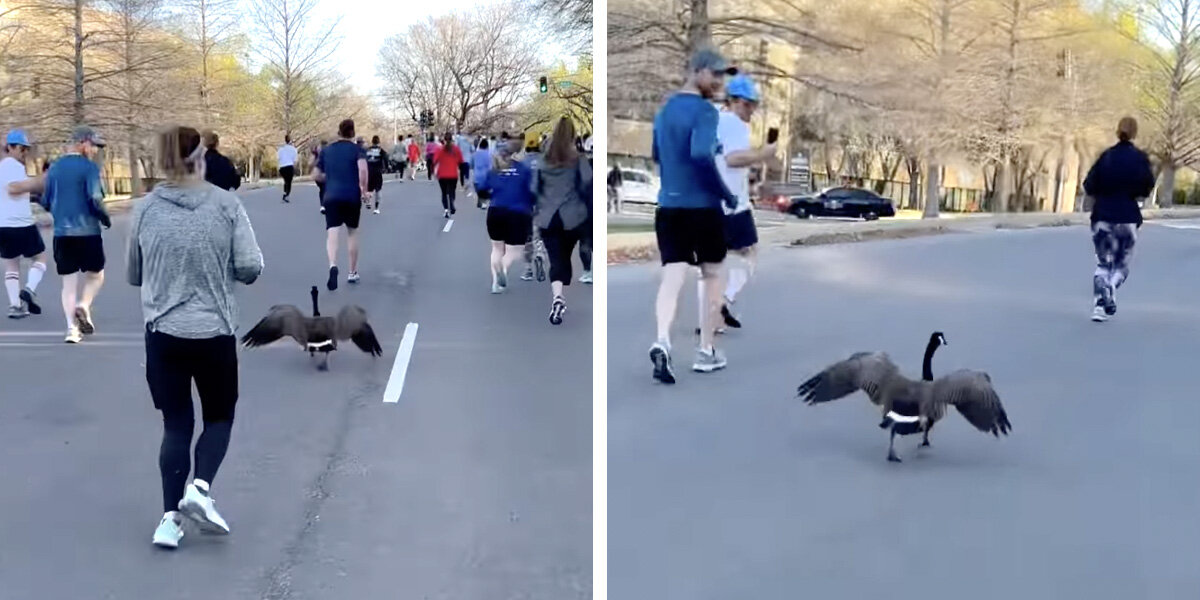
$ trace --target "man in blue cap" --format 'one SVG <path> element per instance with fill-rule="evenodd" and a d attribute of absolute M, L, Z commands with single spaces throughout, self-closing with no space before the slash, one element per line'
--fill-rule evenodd
<path fill-rule="evenodd" d="M 734 207 L 738 199 L 724 183 L 717 165 L 717 157 L 720 152 L 717 137 L 718 112 L 711 101 L 723 88 L 725 76 L 737 73 L 717 51 L 711 48 L 701 48 L 691 58 L 689 76 L 683 88 L 668 100 L 654 119 L 653 157 L 660 170 L 661 186 L 655 220 L 656 235 L 663 271 L 656 302 L 657 338 L 650 351 L 655 380 L 668 384 L 675 382 L 671 361 L 670 329 L 676 315 L 678 300 L 690 265 L 700 267 L 706 298 L 701 313 L 713 315 L 704 319 L 693 370 L 705 373 L 725 368 L 727 359 L 714 347 L 715 316 L 721 301 L 721 272 L 726 253 L 723 204 Z"/>
<path fill-rule="evenodd" d="M 773 143 L 757 148 L 751 148 L 749 123 L 760 101 L 759 91 L 748 75 L 740 74 L 731 79 L 726 86 L 725 110 L 720 111 L 717 135 L 722 154 L 716 162 L 726 185 L 737 197 L 737 204 L 734 208 L 725 207 L 725 229 L 727 249 L 735 255 L 727 264 L 725 274 L 725 288 L 719 313 L 728 327 L 741 328 L 741 322 L 729 309 L 737 295 L 752 276 L 756 262 L 756 247 L 758 240 L 749 191 L 749 172 L 751 167 L 773 161 L 777 154 L 777 147 Z M 703 307 L 705 295 L 704 287 L 700 284 L 698 293 Z"/>
<path fill-rule="evenodd" d="M 9 132 L 5 139 L 6 157 L 0 161 L 0 187 L 4 188 L 0 196 L 0 254 L 4 267 L 4 282 L 10 306 L 8 314 L 9 318 L 22 318 L 30 314 L 41 314 L 41 308 L 37 301 L 36 290 L 46 271 L 45 246 L 31 210 L 30 193 L 42 190 L 41 178 L 28 178 L 26 163 L 31 145 L 24 130 L 17 129 Z M 22 257 L 32 260 L 24 289 L 20 284 L 20 261 Z"/>
<path fill-rule="evenodd" d="M 105 256 L 100 227 L 111 228 L 111 221 L 103 205 L 104 194 L 99 166 L 94 162 L 95 155 L 106 145 L 103 137 L 91 127 L 82 124 L 73 130 L 66 154 L 54 162 L 45 176 L 45 191 L 41 204 L 53 215 L 54 225 L 53 249 L 57 272 L 63 279 L 61 300 L 68 328 L 65 341 L 73 344 L 82 342 L 82 336 L 94 333 L 95 329 L 92 317 L 92 304 L 104 281 Z M 79 281 L 82 273 L 82 287 Z"/>

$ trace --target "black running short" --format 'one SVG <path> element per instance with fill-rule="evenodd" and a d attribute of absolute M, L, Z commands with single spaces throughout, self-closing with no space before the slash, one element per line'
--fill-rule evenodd
<path fill-rule="evenodd" d="M 103 271 L 106 262 L 102 238 L 99 234 L 89 236 L 67 236 L 55 237 L 53 241 L 53 252 L 57 273 L 61 275 L 68 275 L 80 272 L 95 273 Z"/>
<path fill-rule="evenodd" d="M 532 234 L 532 216 L 501 207 L 490 206 L 487 213 L 486 224 L 490 240 L 502 242 L 507 245 L 516 246 L 523 246 Z"/>
<path fill-rule="evenodd" d="M 44 252 L 46 248 L 40 232 L 36 224 L 22 227 L 0 227 L 0 259 L 12 259 L 21 257 L 32 258 Z"/>
<path fill-rule="evenodd" d="M 655 217 L 655 231 L 662 264 L 685 263 L 693 265 L 722 263 L 727 253 L 724 212 L 719 208 L 658 208 Z"/>
<path fill-rule="evenodd" d="M 383 186 L 383 175 L 381 170 L 370 172 L 368 178 L 368 191 L 371 192 L 380 191 Z"/>
<path fill-rule="evenodd" d="M 747 210 L 726 216 L 725 221 L 725 230 L 727 246 L 731 250 L 741 250 L 758 244 L 758 238 L 752 210 Z"/>
<path fill-rule="evenodd" d="M 325 203 L 325 211 L 324 213 L 327 229 L 335 228 L 344 225 L 351 229 L 356 229 L 359 227 L 362 205 L 362 201 L 330 201 Z"/>

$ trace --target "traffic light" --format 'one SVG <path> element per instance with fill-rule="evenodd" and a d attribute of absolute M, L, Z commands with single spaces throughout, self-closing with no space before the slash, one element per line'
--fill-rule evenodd
<path fill-rule="evenodd" d="M 548 92 L 548 79 L 545 75 L 539 78 L 539 91 L 544 94 Z"/>

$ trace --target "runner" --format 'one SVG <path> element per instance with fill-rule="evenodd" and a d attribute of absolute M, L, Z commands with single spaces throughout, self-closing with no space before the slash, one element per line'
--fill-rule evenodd
<path fill-rule="evenodd" d="M 7 317 L 17 319 L 33 314 L 41 314 L 42 310 L 37 300 L 36 290 L 46 271 L 45 245 L 32 213 L 30 192 L 41 192 L 44 184 L 43 177 L 28 178 L 26 162 L 30 152 L 31 144 L 23 130 L 18 129 L 8 132 L 5 141 L 7 155 L 0 163 L 0 188 L 5 191 L 0 197 L 0 258 L 4 263 L 4 282 L 10 307 Z M 24 289 L 20 284 L 20 262 L 22 257 L 32 260 Z"/>
<path fill-rule="evenodd" d="M 443 138 L 443 145 L 434 153 L 433 165 L 437 172 L 437 176 L 441 190 L 441 196 L 444 209 L 444 217 L 448 218 L 456 212 L 454 204 L 456 190 L 459 180 L 459 169 L 463 159 L 459 148 L 455 145 L 451 134 L 447 132 Z"/>
<path fill-rule="evenodd" d="M 105 256 L 100 227 L 111 228 L 111 221 L 103 206 L 104 194 L 100 178 L 100 171 L 93 159 L 106 142 L 92 127 L 78 126 L 73 131 L 68 153 L 56 160 L 46 175 L 42 205 L 53 215 L 54 227 L 53 249 L 57 273 L 62 276 L 62 304 L 68 327 L 65 341 L 72 344 L 82 342 L 82 335 L 91 335 L 95 330 L 92 311 L 92 304 L 104 281 Z M 80 287 L 80 274 L 84 276 Z"/>
<path fill-rule="evenodd" d="M 290 202 L 290 194 L 295 170 L 294 166 L 298 155 L 296 148 L 291 143 L 291 138 L 289 134 L 285 136 L 285 144 L 277 149 L 277 158 L 280 176 L 282 177 L 284 183 L 283 192 L 283 202 Z"/>
<path fill-rule="evenodd" d="M 473 155 L 472 160 L 475 179 L 474 184 L 477 200 L 477 207 L 481 209 L 485 208 L 484 202 L 490 198 L 490 190 L 481 186 L 481 182 L 486 176 L 491 167 L 492 159 L 492 154 L 489 149 L 490 145 L 488 139 L 485 138 L 480 140 L 479 147 Z"/>
<path fill-rule="evenodd" d="M 473 152 L 473 145 L 469 137 L 461 133 L 460 130 L 455 139 L 455 143 L 461 153 L 462 159 L 459 170 L 459 177 L 462 189 L 470 191 L 467 184 L 470 177 L 471 167 Z"/>
<path fill-rule="evenodd" d="M 546 265 L 548 257 L 539 229 L 534 227 L 524 247 L 525 270 L 521 277 L 522 281 L 532 281 L 536 278 L 539 283 L 546 280 Z M 524 143 L 521 152 L 521 160 L 528 166 L 535 171 L 539 168 L 540 150 L 536 143 L 539 138 L 538 134 L 529 131 L 525 136 Z M 508 135 L 506 131 L 502 136 L 507 139 Z"/>
<path fill-rule="evenodd" d="M 405 144 L 404 135 L 399 135 L 397 139 L 396 143 L 392 150 L 391 157 L 395 163 L 395 167 L 398 180 L 403 181 L 406 166 L 407 148 Z"/>
<path fill-rule="evenodd" d="M 374 205 L 373 210 L 374 214 L 380 214 L 381 191 L 383 186 L 383 171 L 389 155 L 379 146 L 380 140 L 378 135 L 372 137 L 372 144 L 365 152 L 368 170 L 368 191 L 374 199 Z"/>
<path fill-rule="evenodd" d="M 441 147 L 437 142 L 433 134 L 429 134 L 427 138 L 427 142 L 425 146 L 425 164 L 428 177 L 428 180 L 432 181 L 434 177 L 434 159 L 437 152 Z"/>
<path fill-rule="evenodd" d="M 1091 217 L 1092 238 L 1098 262 L 1093 278 L 1094 300 L 1091 320 L 1102 323 L 1116 314 L 1115 292 L 1129 276 L 1129 264 L 1136 241 L 1138 231 L 1143 221 L 1137 200 L 1149 197 L 1155 187 L 1155 177 L 1147 155 L 1133 144 L 1138 132 L 1138 123 L 1133 117 L 1125 117 L 1120 120 L 1117 129 L 1118 143 L 1101 154 L 1089 171 L 1083 186 L 1086 193 L 1094 199 Z"/>
<path fill-rule="evenodd" d="M 219 140 L 219 135 L 211 131 L 204 134 L 205 160 L 204 179 L 222 189 L 228 191 L 237 190 L 241 183 L 241 178 L 233 164 L 228 158 L 220 154 L 218 150 Z"/>
<path fill-rule="evenodd" d="M 656 234 L 663 270 L 656 301 L 657 338 L 650 350 L 655 379 L 667 384 L 675 383 L 671 361 L 670 329 L 676 315 L 679 296 L 690 265 L 700 266 L 706 290 L 705 314 L 716 316 L 722 292 L 722 264 L 726 255 L 722 203 L 736 206 L 737 198 L 723 183 L 716 162 L 718 113 L 710 101 L 722 88 L 725 76 L 737 73 L 715 49 L 702 48 L 690 58 L 690 74 L 682 90 L 671 96 L 654 119 L 653 156 L 660 169 L 661 186 L 655 220 Z M 715 317 L 704 318 L 693 371 L 710 372 L 726 367 L 726 359 L 713 345 Z"/>
<path fill-rule="evenodd" d="M 739 199 L 734 210 L 726 208 L 725 229 L 728 249 L 735 254 L 727 270 L 727 281 L 720 312 L 726 326 L 740 329 L 741 323 L 730 309 L 738 294 L 752 276 L 756 265 L 756 245 L 758 240 L 749 193 L 749 167 L 772 160 L 778 149 L 773 143 L 756 149 L 751 148 L 749 122 L 759 103 L 759 94 L 752 80 L 747 75 L 738 75 L 730 80 L 726 88 L 726 108 L 720 112 L 717 133 L 722 155 L 717 162 L 724 183 Z M 704 285 L 702 279 L 697 286 L 699 306 L 704 306 Z"/>
<path fill-rule="evenodd" d="M 318 196 L 320 211 L 323 215 L 326 211 L 324 204 L 324 198 L 326 185 L 324 181 L 318 181 L 314 180 L 318 189 Z M 319 145 L 313 148 L 313 167 L 312 171 L 314 172 L 320 156 L 327 146 L 327 141 L 323 139 L 319 141 Z"/>
<path fill-rule="evenodd" d="M 538 198 L 535 220 L 549 255 L 552 304 L 549 319 L 553 325 L 561 325 L 566 308 L 564 293 L 565 287 L 570 285 L 572 277 L 572 256 L 576 245 L 584 236 L 584 229 L 587 225 L 592 178 L 591 170 L 575 148 L 575 132 L 573 123 L 565 117 L 559 120 L 549 141 L 534 183 Z"/>
<path fill-rule="evenodd" d="M 515 159 L 515 144 L 505 143 L 492 155 L 492 163 L 488 169 L 477 170 L 475 182 L 482 196 L 486 194 L 490 199 L 486 222 L 491 246 L 490 261 L 492 277 L 492 294 L 503 293 L 507 287 L 509 269 L 522 252 L 522 247 L 530 232 L 535 197 L 531 189 L 532 173 L 528 166 Z"/>
<path fill-rule="evenodd" d="M 217 511 L 209 491 L 229 445 L 238 393 L 238 365 L 235 332 L 238 321 L 234 282 L 254 283 L 263 270 L 263 259 L 245 209 L 235 195 L 203 183 L 204 150 L 199 132 L 192 128 L 174 127 L 158 136 L 158 167 L 168 177 L 135 207 L 127 253 L 127 280 L 141 289 L 146 349 L 146 378 L 154 407 L 161 412 L 164 426 L 159 458 L 164 513 L 151 539 L 154 546 L 175 549 L 183 536 L 182 517 L 188 517 L 209 533 L 228 534 L 231 528 Z M 191 393 L 193 381 L 199 394 L 204 427 L 196 443 L 194 473 L 191 462 L 194 421 Z"/>
<path fill-rule="evenodd" d="M 344 225 L 347 231 L 347 247 L 350 271 L 347 278 L 347 283 L 357 283 L 360 278 L 357 271 L 359 252 L 359 243 L 358 231 L 363 201 L 368 195 L 367 166 L 365 154 L 354 141 L 355 135 L 355 125 L 353 119 L 345 119 L 339 125 L 339 140 L 327 146 L 322 152 L 314 169 L 314 181 L 325 181 L 326 187 L 324 203 L 327 232 L 326 246 L 329 269 L 327 288 L 332 291 L 338 288 L 338 269 L 336 260 L 338 247 L 338 228 Z"/>
<path fill-rule="evenodd" d="M 420 163 L 420 148 L 415 138 L 414 139 L 411 135 L 408 140 L 408 160 L 411 170 L 410 180 L 415 181 L 416 174 Z"/>

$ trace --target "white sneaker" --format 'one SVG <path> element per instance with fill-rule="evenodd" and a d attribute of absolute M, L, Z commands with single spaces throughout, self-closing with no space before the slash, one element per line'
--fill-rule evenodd
<path fill-rule="evenodd" d="M 373 210 L 374 215 L 375 214 L 378 215 L 380 214 L 380 210 L 377 208 Z"/>
<path fill-rule="evenodd" d="M 350 272 L 347 277 L 347 283 L 357 283 L 360 279 L 360 275 L 356 272 Z"/>
<path fill-rule="evenodd" d="M 152 542 L 155 545 L 164 548 L 174 549 L 178 547 L 178 543 L 184 535 L 184 532 L 178 514 L 174 512 L 169 512 L 164 515 L 153 535 Z"/>
<path fill-rule="evenodd" d="M 591 271 L 586 271 L 580 276 L 579 281 L 580 283 L 589 284 L 593 284 L 593 276 Z"/>
<path fill-rule="evenodd" d="M 1102 306 L 1095 306 L 1091 316 L 1091 320 L 1095 322 L 1103 322 L 1108 320 L 1109 316 L 1105 310 Z"/>
<path fill-rule="evenodd" d="M 202 491 L 194 481 L 186 487 L 185 494 L 178 506 L 180 512 L 197 523 L 202 530 L 207 533 L 226 534 L 230 532 L 229 527 L 215 508 L 215 503 L 208 495 L 206 491 Z"/>
<path fill-rule="evenodd" d="M 65 342 L 69 344 L 77 344 L 82 342 L 83 337 L 81 331 L 76 327 L 70 327 L 65 337 Z"/>

